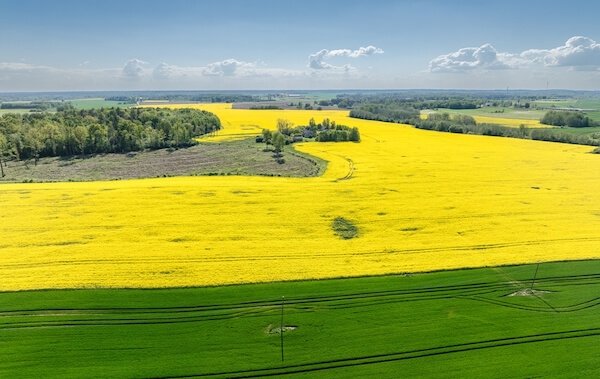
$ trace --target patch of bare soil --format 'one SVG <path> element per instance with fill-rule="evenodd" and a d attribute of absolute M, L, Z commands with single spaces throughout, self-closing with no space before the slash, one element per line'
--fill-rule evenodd
<path fill-rule="evenodd" d="M 505 296 L 509 297 L 518 296 L 524 297 L 533 296 L 540 296 L 544 294 L 550 293 L 550 291 L 541 290 L 537 290 L 529 288 L 525 288 L 507 295 Z"/>
<path fill-rule="evenodd" d="M 276 327 L 271 324 L 266 328 L 266 333 L 269 334 L 280 334 L 282 329 L 284 333 L 296 330 L 298 327 L 294 325 L 286 325 L 282 328 L 278 326 Z"/>

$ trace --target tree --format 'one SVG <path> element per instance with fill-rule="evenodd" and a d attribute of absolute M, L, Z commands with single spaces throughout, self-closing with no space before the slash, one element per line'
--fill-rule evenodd
<path fill-rule="evenodd" d="M 277 122 L 277 130 L 281 133 L 287 135 L 289 135 L 294 125 L 291 121 L 284 119 L 278 119 Z"/>
<path fill-rule="evenodd" d="M 349 138 L 347 138 L 351 141 L 358 142 L 360 141 L 360 135 L 359 131 L 357 127 L 353 127 L 350 132 L 349 134 Z"/>
<path fill-rule="evenodd" d="M 272 138 L 272 143 L 274 147 L 274 149 L 277 155 L 280 155 L 283 151 L 285 144 L 285 138 L 283 134 L 279 132 L 274 132 Z"/>
<path fill-rule="evenodd" d="M 25 145 L 31 152 L 31 154 L 34 158 L 34 165 L 38 165 L 37 164 L 39 160 L 40 152 L 43 149 L 44 145 L 43 139 L 39 129 L 35 127 L 30 127 L 27 131 L 25 135 Z"/>
<path fill-rule="evenodd" d="M 4 155 L 8 148 L 8 140 L 5 135 L 0 133 L 0 171 L 1 177 L 5 177 L 5 174 L 2 159 Z"/>
<path fill-rule="evenodd" d="M 90 152 L 95 153 L 99 153 L 107 150 L 109 146 L 108 133 L 107 128 L 102 125 L 98 123 L 93 123 L 89 125 L 88 132 L 89 136 L 88 137 Z"/>
<path fill-rule="evenodd" d="M 41 133 L 44 140 L 45 149 L 49 150 L 53 156 L 57 154 L 57 148 L 60 141 L 61 136 L 59 127 L 54 123 L 49 122 L 45 122 L 41 127 Z"/>
<path fill-rule="evenodd" d="M 272 132 L 268 129 L 263 129 L 262 132 L 263 139 L 266 145 L 266 147 L 267 149 L 269 145 L 272 144 Z"/>
<path fill-rule="evenodd" d="M 82 156 L 86 155 L 85 154 L 85 148 L 89 134 L 87 128 L 81 125 L 77 125 L 73 130 L 73 138 L 76 145 L 78 149 Z"/>

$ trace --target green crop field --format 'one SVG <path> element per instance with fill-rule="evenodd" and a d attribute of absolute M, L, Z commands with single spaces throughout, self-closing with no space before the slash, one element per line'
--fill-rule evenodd
<path fill-rule="evenodd" d="M 595 98 L 571 99 L 543 100 L 536 100 L 534 103 L 538 106 L 546 107 L 565 108 L 567 109 L 571 108 L 576 109 L 580 109 L 584 110 L 585 114 L 595 121 L 600 121 L 600 98 L 594 97 Z"/>
<path fill-rule="evenodd" d="M 406 275 L 200 288 L 150 290 L 104 289 L 7 292 L 0 295 L 0 377 L 12 378 L 55 377 L 222 377 L 241 378 L 276 376 L 317 377 L 600 377 L 600 319 L 598 309 L 600 302 L 600 261 L 578 261 Z M 283 362 L 280 333 L 283 296 Z"/>

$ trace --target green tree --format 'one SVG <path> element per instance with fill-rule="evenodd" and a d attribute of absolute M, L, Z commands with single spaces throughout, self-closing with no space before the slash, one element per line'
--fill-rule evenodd
<path fill-rule="evenodd" d="M 2 159 L 8 149 L 8 140 L 4 134 L 0 133 L 0 173 L 1 177 L 5 177 L 5 175 L 3 163 Z"/>
<path fill-rule="evenodd" d="M 89 135 L 88 130 L 85 126 L 79 125 L 74 128 L 73 129 L 73 139 L 78 149 L 82 156 L 86 155 L 85 154 L 85 149 L 88 138 Z"/>
<path fill-rule="evenodd" d="M 353 127 L 350 131 L 349 136 L 349 141 L 359 142 L 360 140 L 360 135 L 359 131 L 357 127 Z"/>
<path fill-rule="evenodd" d="M 57 149 L 60 142 L 61 136 L 60 129 L 56 123 L 50 122 L 44 122 L 41 127 L 41 133 L 44 140 L 44 145 L 46 150 L 48 150 L 54 157 L 57 153 Z"/>
<path fill-rule="evenodd" d="M 30 127 L 27 131 L 24 138 L 25 142 L 25 146 L 31 153 L 31 155 L 34 159 L 34 165 L 37 165 L 40 155 L 41 150 L 44 148 L 44 142 L 39 128 L 34 127 Z"/>
<path fill-rule="evenodd" d="M 88 132 L 88 138 L 89 152 L 96 153 L 100 153 L 107 150 L 109 147 L 108 133 L 107 128 L 102 125 L 98 123 L 93 123 L 89 125 Z"/>
<path fill-rule="evenodd" d="M 268 129 L 263 129 L 262 132 L 263 139 L 266 145 L 266 147 L 267 149 L 269 145 L 272 144 L 272 132 Z"/>
<path fill-rule="evenodd" d="M 278 119 L 277 122 L 277 130 L 281 133 L 285 135 L 289 135 L 294 125 L 291 121 L 284 119 Z"/>
<path fill-rule="evenodd" d="M 274 132 L 273 134 L 272 141 L 275 152 L 279 155 L 282 153 L 285 145 L 285 138 L 283 134 L 279 132 Z"/>

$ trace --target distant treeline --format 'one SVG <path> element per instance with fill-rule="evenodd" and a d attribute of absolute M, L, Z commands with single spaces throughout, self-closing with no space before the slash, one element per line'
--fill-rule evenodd
<path fill-rule="evenodd" d="M 139 99 L 139 97 L 124 96 L 109 96 L 104 98 L 104 100 L 108 101 L 123 102 L 121 103 L 132 104 L 136 104 Z"/>
<path fill-rule="evenodd" d="M 507 137 L 547 141 L 596 146 L 600 146 L 600 133 L 596 133 L 585 135 L 580 135 L 568 133 L 563 130 L 550 128 L 527 128 L 524 126 L 517 128 L 508 127 L 495 124 L 477 124 L 472 116 L 458 115 L 451 116 L 447 113 L 431 113 L 426 120 L 416 119 L 409 123 L 415 127 L 421 129 L 455 133 Z"/>
<path fill-rule="evenodd" d="M 126 103 L 134 104 L 139 101 L 148 100 L 155 100 L 177 102 L 195 102 L 218 103 L 252 102 L 263 101 L 259 96 L 255 96 L 242 94 L 194 94 L 182 93 L 178 94 L 168 93 L 159 93 L 155 95 L 137 96 L 128 96 L 122 95 L 105 97 L 105 100 L 110 101 L 116 101 Z"/>
<path fill-rule="evenodd" d="M 175 110 L 152 108 L 108 108 L 84 110 L 75 110 L 68 107 L 55 113 L 19 114 L 6 114 L 0 118 L 0 158 L 8 156 L 18 159 L 36 159 L 45 156 L 67 156 L 79 154 L 118 153 L 168 147 L 181 147 L 195 144 L 194 138 L 220 129 L 221 125 L 220 120 L 212 113 L 200 110 L 184 109 Z"/>
<path fill-rule="evenodd" d="M 283 108 L 277 105 L 255 105 L 257 106 L 252 106 L 248 108 L 251 110 L 282 110 Z"/>
<path fill-rule="evenodd" d="M 399 104 L 391 103 L 365 103 L 350 111 L 350 117 L 388 122 L 407 123 L 412 120 L 419 117 L 419 110 Z"/>
<path fill-rule="evenodd" d="M 360 94 L 350 95 L 346 94 L 338 95 L 335 99 L 319 101 L 318 104 L 323 106 L 332 105 L 336 105 L 340 108 L 346 108 L 359 109 L 367 107 L 371 105 L 384 105 L 388 107 L 392 107 L 421 110 L 426 109 L 437 109 L 441 108 L 450 109 L 474 109 L 484 107 L 499 107 L 530 108 L 533 100 L 538 99 L 535 97 L 519 97 L 512 99 L 500 98 L 496 99 L 484 97 L 456 96 L 443 95 L 417 96 L 409 96 L 396 93 L 370 95 Z"/>
<path fill-rule="evenodd" d="M 514 128 L 493 124 L 477 124 L 473 117 L 465 115 L 457 115 L 451 116 L 447 113 L 430 113 L 425 121 L 419 117 L 419 111 L 413 108 L 404 108 L 398 105 L 386 104 L 361 104 L 357 109 L 353 109 L 350 113 L 350 117 L 372 120 L 410 124 L 419 129 L 432 130 L 444 132 L 508 137 L 586 145 L 600 146 L 600 133 L 595 133 L 582 135 L 570 133 L 564 130 L 551 128 L 527 128 L 523 125 L 519 128 Z M 587 120 L 588 126 L 593 126 L 592 122 L 586 117 L 582 119 L 580 114 L 571 118 L 578 121 L 578 125 L 583 126 Z M 561 112 L 551 111 L 547 113 L 567 113 L 570 118 L 574 112 Z"/>
<path fill-rule="evenodd" d="M 37 101 L 35 102 L 25 102 L 3 103 L 0 105 L 0 109 L 20 110 L 23 109 L 35 110 L 42 111 L 54 108 L 61 104 L 60 102 L 47 102 Z"/>
<path fill-rule="evenodd" d="M 543 116 L 540 122 L 544 124 L 556 126 L 563 126 L 579 128 L 583 127 L 600 126 L 600 123 L 594 121 L 581 112 L 577 111 L 564 111 L 550 110 Z"/>

